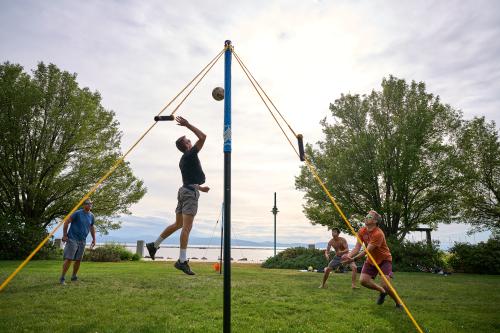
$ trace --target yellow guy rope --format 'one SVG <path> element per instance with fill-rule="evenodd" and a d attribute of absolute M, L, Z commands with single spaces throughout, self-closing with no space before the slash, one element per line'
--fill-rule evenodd
<path fill-rule="evenodd" d="M 356 237 L 357 241 L 362 245 L 363 249 L 377 269 L 381 277 L 396 297 L 397 301 L 402 305 L 406 313 L 414 325 L 418 332 L 423 333 L 423 332 L 406 305 L 402 300 L 397 292 L 380 268 L 369 251 L 367 249 L 336 201 L 328 190 L 310 161 L 305 156 L 305 162 L 308 168 L 320 185 L 350 230 L 352 234 Z M 284 133 L 288 141 L 298 156 L 296 148 L 286 134 L 267 104 L 261 93 L 257 88 L 258 86 L 265 96 L 276 110 L 295 136 L 297 136 L 289 124 L 276 107 L 255 79 L 248 69 L 233 50 L 235 57 L 258 94 L 264 103 L 283 133 Z"/>
<path fill-rule="evenodd" d="M 247 72 L 246 66 L 242 63 L 241 59 L 237 56 L 235 52 L 233 51 L 235 58 L 238 62 L 239 63 L 250 82 L 253 86 L 259 95 L 259 96 L 272 116 L 276 123 L 279 127 L 289 143 L 294 150 L 298 157 L 299 156 L 300 156 L 295 147 L 279 122 L 276 117 L 267 104 L 266 100 L 263 97 L 260 93 L 256 86 L 256 83 L 262 91 L 262 89 L 260 86 L 257 81 L 253 82 L 251 73 Z M 291 127 L 290 126 L 283 117 L 282 118 L 288 126 L 290 129 Z M 266 96 L 269 100 L 269 98 L 266 93 Z M 292 130 L 295 136 L 296 136 L 294 131 Z"/>
<path fill-rule="evenodd" d="M 306 164 L 311 172 L 319 183 L 324 191 L 327 195 L 351 231 L 351 232 L 356 238 L 358 242 L 362 245 L 365 252 L 376 267 L 381 277 L 389 287 L 393 293 L 396 297 L 398 301 L 403 307 L 406 313 L 414 325 L 418 332 L 423 333 L 423 332 L 406 305 L 400 297 L 395 289 L 383 273 L 371 254 L 367 249 L 352 226 L 335 200 L 326 187 L 324 183 L 320 178 L 314 167 L 306 157 L 305 160 Z"/>
<path fill-rule="evenodd" d="M 264 90 L 245 65 L 241 59 L 236 53 L 233 49 L 233 53 L 235 57 L 244 70 L 244 71 L 248 78 L 250 75 L 249 80 L 252 81 L 256 81 L 255 82 L 267 99 L 271 104 L 277 112 L 281 118 L 286 124 L 295 137 L 297 137 L 297 135 L 293 129 L 272 101 Z M 250 80 L 250 76 L 253 79 L 251 80 Z"/>
<path fill-rule="evenodd" d="M 32 258 L 41 248 L 55 233 L 60 227 L 83 203 L 89 196 L 95 192 L 99 185 L 107 179 L 125 159 L 125 158 L 142 140 L 152 129 L 158 122 L 154 122 L 139 138 L 127 151 L 123 156 L 118 159 L 105 175 L 100 178 L 97 182 L 73 208 L 58 224 L 47 236 L 16 269 L 6 280 L 4 280 L 0 286 L 0 293 L 8 284 L 27 264 Z M 162 114 L 194 81 L 204 72 L 205 72 L 196 84 L 188 93 L 171 114 L 172 115 L 177 111 L 180 106 L 204 77 L 221 57 L 225 50 L 224 48 L 174 97 L 166 106 L 162 108 L 158 114 L 158 116 Z"/>

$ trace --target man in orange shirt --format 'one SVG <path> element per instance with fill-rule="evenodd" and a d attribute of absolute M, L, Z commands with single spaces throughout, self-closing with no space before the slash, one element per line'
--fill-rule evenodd
<path fill-rule="evenodd" d="M 389 249 L 387 245 L 383 231 L 378 227 L 377 223 L 381 220 L 381 216 L 376 211 L 371 210 L 364 219 L 365 226 L 359 230 L 358 235 L 377 264 L 388 280 L 392 278 L 392 257 Z M 389 294 L 396 304 L 396 307 L 401 307 L 392 291 L 382 279 L 382 286 L 373 281 L 378 274 L 376 266 L 372 263 L 371 259 L 367 258 L 362 268 L 360 279 L 360 284 L 367 288 L 379 291 L 380 293 L 377 303 L 380 305 L 384 303 L 385 297 Z M 344 262 L 352 262 L 361 257 L 366 256 L 366 249 L 360 252 L 361 246 L 358 240 L 356 245 L 349 254 L 348 259 Z"/>

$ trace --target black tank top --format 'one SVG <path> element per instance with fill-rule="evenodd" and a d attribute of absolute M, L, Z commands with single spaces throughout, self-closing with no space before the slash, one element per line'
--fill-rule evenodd
<path fill-rule="evenodd" d="M 182 176 L 183 184 L 184 185 L 196 184 L 201 185 L 205 183 L 205 175 L 202 169 L 200 161 L 198 157 L 198 149 L 195 145 L 190 150 L 184 153 L 181 158 L 179 164 Z"/>

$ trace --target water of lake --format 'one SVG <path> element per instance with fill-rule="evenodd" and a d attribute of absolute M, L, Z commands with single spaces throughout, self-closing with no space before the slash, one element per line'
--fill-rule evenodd
<path fill-rule="evenodd" d="M 261 263 L 274 255 L 274 249 L 267 247 L 231 247 L 231 255 L 234 262 L 249 263 Z M 191 261 L 210 262 L 218 261 L 220 256 L 220 247 L 198 245 L 187 248 L 187 256 Z M 179 255 L 179 247 L 171 246 L 161 246 L 155 256 L 155 260 L 177 260 Z M 136 252 L 136 244 L 125 244 L 125 247 L 130 251 L 134 253 Z M 148 250 L 144 246 L 144 260 L 150 260 L 149 257 Z M 286 248 L 277 248 L 276 250 L 277 254 Z"/>

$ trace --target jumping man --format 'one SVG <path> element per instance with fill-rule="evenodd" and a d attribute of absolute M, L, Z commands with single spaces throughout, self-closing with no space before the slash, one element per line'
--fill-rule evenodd
<path fill-rule="evenodd" d="M 92 238 L 91 248 L 95 247 L 95 241 L 96 237 L 94 224 L 95 220 L 93 213 L 91 212 L 92 202 L 90 199 L 86 199 L 82 208 L 73 213 L 64 223 L 63 228 L 63 234 L 62 241 L 66 243 L 63 255 L 64 259 L 61 276 L 59 281 L 63 286 L 65 283 L 65 275 L 70 266 L 72 261 L 74 261 L 71 281 L 78 281 L 77 275 L 85 249 L 86 239 L 90 231 Z M 67 229 L 70 224 L 69 231 Z"/>
<path fill-rule="evenodd" d="M 176 146 L 183 154 L 180 160 L 179 165 L 181 171 L 183 184 L 179 189 L 177 198 L 178 202 L 176 210 L 176 222 L 170 225 L 163 231 L 155 242 L 147 243 L 146 246 L 150 255 L 151 259 L 155 260 L 155 254 L 161 243 L 165 239 L 177 230 L 182 228 L 180 239 L 180 252 L 179 257 L 174 266 L 178 269 L 189 275 L 195 274 L 190 268 L 187 258 L 187 249 L 189 236 L 198 207 L 199 191 L 208 192 L 210 188 L 206 186 L 202 186 L 205 182 L 205 175 L 202 169 L 198 154 L 202 148 L 206 139 L 206 135 L 196 127 L 192 125 L 185 119 L 181 117 L 176 117 L 179 126 L 185 126 L 194 133 L 198 139 L 193 147 L 190 140 L 183 136 L 176 140 Z"/>
<path fill-rule="evenodd" d="M 324 253 L 327 260 L 329 260 L 329 256 L 330 250 L 333 247 L 335 251 L 335 257 L 329 262 L 328 266 L 324 270 L 324 274 L 322 283 L 319 288 L 326 288 L 326 282 L 329 277 L 329 274 L 338 267 L 342 265 L 342 256 L 349 253 L 348 244 L 345 238 L 339 237 L 340 231 L 338 228 L 332 228 L 332 239 L 328 243 L 327 247 Z M 355 263 L 351 261 L 350 266 L 352 272 L 351 288 L 355 289 L 359 289 L 356 285 L 356 281 L 357 267 Z"/>
<path fill-rule="evenodd" d="M 365 227 L 361 228 L 358 235 L 387 279 L 390 280 L 392 276 L 392 257 L 386 242 L 384 232 L 377 226 L 382 217 L 376 211 L 370 210 L 365 218 Z M 382 279 L 382 286 L 373 281 L 378 274 L 376 267 L 369 258 L 367 258 L 361 271 L 360 282 L 364 287 L 378 291 L 380 293 L 377 302 L 380 305 L 384 303 L 385 297 L 389 294 L 396 304 L 399 309 L 401 306 L 398 302 L 396 297 L 392 291 Z M 351 262 L 366 255 L 366 249 L 360 252 L 361 246 L 358 240 L 356 245 L 349 255 L 347 262 Z"/>

